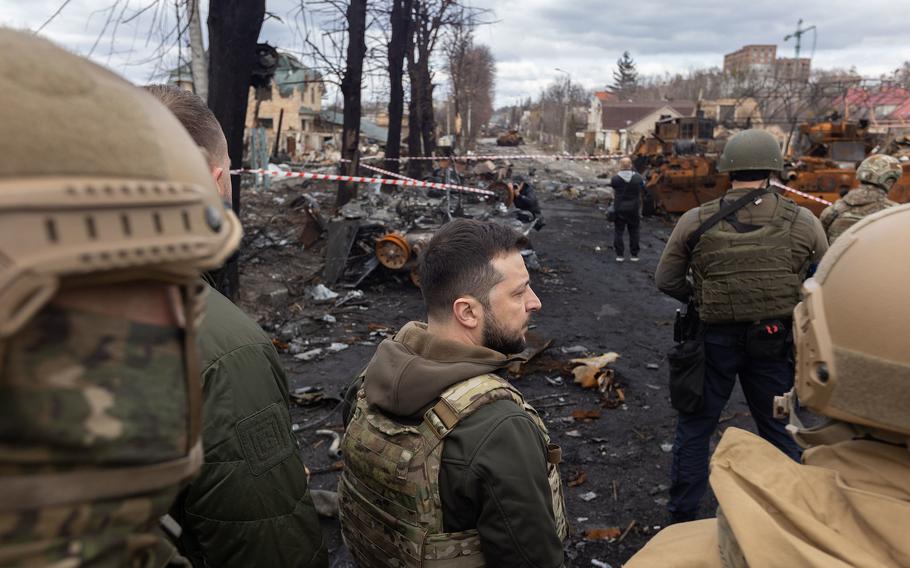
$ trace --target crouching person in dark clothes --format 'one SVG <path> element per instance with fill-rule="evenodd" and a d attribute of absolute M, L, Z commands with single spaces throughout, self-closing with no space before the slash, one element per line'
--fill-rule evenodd
<path fill-rule="evenodd" d="M 564 565 L 563 543 L 567 530 L 559 471 L 560 449 L 551 443 L 544 423 L 516 388 L 498 375 L 523 349 L 531 315 L 541 308 L 520 253 L 527 239 L 503 225 L 460 218 L 444 226 L 430 242 L 422 256 L 419 269 L 429 323 L 408 322 L 394 338 L 383 341 L 363 373 L 348 390 L 347 428 L 343 443 L 344 468 L 339 485 L 342 536 L 360 566 L 530 567 L 553 568 Z"/>
<path fill-rule="evenodd" d="M 630 258 L 631 262 L 637 262 L 640 248 L 641 195 L 644 187 L 643 179 L 633 168 L 631 160 L 625 156 L 619 163 L 620 170 L 611 180 L 611 185 L 614 190 L 614 200 L 613 204 L 615 213 L 614 224 L 614 247 L 617 262 L 624 262 L 624 232 L 628 229 L 629 234 Z"/>
<path fill-rule="evenodd" d="M 526 181 L 523 177 L 517 176 L 514 180 L 517 186 L 514 201 L 514 205 L 517 209 L 529 212 L 534 216 L 535 223 L 533 229 L 540 230 L 545 224 L 537 195 L 532 185 Z"/>

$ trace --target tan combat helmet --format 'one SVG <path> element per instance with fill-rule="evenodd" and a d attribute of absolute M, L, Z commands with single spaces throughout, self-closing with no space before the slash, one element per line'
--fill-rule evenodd
<path fill-rule="evenodd" d="M 910 204 L 887 209 L 860 221 L 839 237 L 825 255 L 815 275 L 804 284 L 804 299 L 794 311 L 795 342 L 797 351 L 796 390 L 800 402 L 811 410 L 839 421 L 905 439 L 910 438 L 910 353 L 907 337 L 907 326 L 910 319 L 910 305 L 904 298 L 910 284 L 910 262 L 894 262 L 905 255 L 906 242 L 910 239 Z"/>
<path fill-rule="evenodd" d="M 902 176 L 903 172 L 900 162 L 895 157 L 884 154 L 876 154 L 866 158 L 860 165 L 856 172 L 856 177 L 860 182 L 873 185 L 885 191 L 889 191 L 894 183 Z"/>
<path fill-rule="evenodd" d="M 219 267 L 238 244 L 242 233 L 236 215 L 224 209 L 202 153 L 172 114 L 153 97 L 105 69 L 30 34 L 0 29 L 0 306 L 0 339 L 9 336 L 31 318 L 62 286 L 141 279 L 188 284 L 203 271 Z"/>

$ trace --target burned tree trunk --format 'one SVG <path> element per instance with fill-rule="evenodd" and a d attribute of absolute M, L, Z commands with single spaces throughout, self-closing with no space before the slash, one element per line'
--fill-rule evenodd
<path fill-rule="evenodd" d="M 417 73 L 419 78 L 418 89 L 419 101 L 418 108 L 420 115 L 420 132 L 424 154 L 428 156 L 432 155 L 436 148 L 435 125 L 435 119 L 433 105 L 433 88 L 429 62 L 430 52 L 421 50 Z"/>
<path fill-rule="evenodd" d="M 421 115 L 419 111 L 419 81 L 414 54 L 415 46 L 415 30 L 413 24 L 408 34 L 407 61 L 410 92 L 409 103 L 409 126 L 407 139 L 409 156 L 413 157 L 422 156 L 420 128 Z M 421 173 L 421 162 L 413 159 L 408 161 L 408 177 L 419 178 Z M 419 3 L 419 0 L 414 3 Z"/>
<path fill-rule="evenodd" d="M 407 50 L 413 0 L 394 0 L 391 12 L 391 36 L 388 48 L 388 59 L 390 86 L 390 96 L 388 109 L 389 117 L 389 124 L 386 148 L 386 169 L 395 172 L 399 172 L 399 164 L 404 98 L 403 80 L 405 55 Z"/>
<path fill-rule="evenodd" d="M 366 54 L 365 34 L 366 28 L 367 0 L 351 0 L 347 8 L 346 17 L 348 28 L 348 40 L 345 72 L 341 84 L 344 108 L 343 112 L 342 153 L 343 158 L 350 161 L 344 163 L 348 175 L 357 175 L 359 164 L 359 142 L 361 111 L 361 90 L 364 58 Z M 340 182 L 335 206 L 341 207 L 356 196 L 356 183 Z"/>
<path fill-rule="evenodd" d="M 209 92 L 208 105 L 220 123 L 225 133 L 232 169 L 238 169 L 242 167 L 245 122 L 251 74 L 255 63 L 257 42 L 265 11 L 265 0 L 220 0 L 210 2 L 208 21 L 210 56 L 208 75 Z M 236 259 L 226 265 L 218 288 L 229 298 L 235 298 L 238 290 L 238 276 Z M 232 205 L 235 212 L 240 213 L 240 176 L 232 176 Z"/>

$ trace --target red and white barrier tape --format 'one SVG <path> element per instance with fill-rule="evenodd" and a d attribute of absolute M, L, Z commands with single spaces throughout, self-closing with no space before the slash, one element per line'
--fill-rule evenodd
<path fill-rule="evenodd" d="M 292 172 L 258 169 L 231 170 L 231 174 L 261 174 L 276 177 L 312 179 L 326 181 L 342 181 L 356 183 L 378 183 L 389 185 L 416 187 L 424 187 L 436 189 L 450 189 L 455 191 L 470 192 L 485 195 L 495 196 L 495 192 L 468 187 L 432 182 L 428 182 L 410 179 L 391 179 L 316 173 L 310 172 Z"/>
<path fill-rule="evenodd" d="M 396 173 L 377 167 L 362 163 L 361 162 L 360 167 L 398 179 L 405 180 L 419 181 L 404 175 Z"/>
<path fill-rule="evenodd" d="M 394 177 L 401 180 L 413 181 L 419 183 L 424 183 L 409 177 L 380 168 L 361 163 L 360 166 L 362 167 L 381 174 Z M 450 189 L 458 191 L 478 193 L 486 195 L 495 195 L 495 193 L 487 190 L 483 190 L 476 188 L 451 184 L 441 184 Z"/>
<path fill-rule="evenodd" d="M 833 203 L 821 198 L 802 191 L 791 188 L 781 183 L 771 180 L 770 185 L 784 190 L 795 194 L 807 199 L 821 203 L 829 206 L 833 205 Z"/>
<path fill-rule="evenodd" d="M 385 158 L 376 156 L 372 157 L 362 157 L 360 161 L 373 160 L 404 161 L 411 160 L 429 161 L 450 160 L 460 161 L 493 160 L 502 159 L 506 160 L 527 159 L 536 159 L 540 160 L 547 159 L 573 161 L 592 161 L 622 158 L 623 154 L 609 155 L 592 155 L 586 156 L 530 154 L 520 154 L 518 155 L 477 155 L 455 156 L 423 156 L 392 158 Z"/>

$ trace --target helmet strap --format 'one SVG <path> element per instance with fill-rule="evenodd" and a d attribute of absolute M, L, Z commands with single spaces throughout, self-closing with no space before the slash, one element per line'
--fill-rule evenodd
<path fill-rule="evenodd" d="M 775 397 L 774 404 L 774 417 L 778 419 L 788 418 L 788 423 L 785 428 L 791 435 L 799 446 L 803 449 L 824 445 L 831 445 L 846 441 L 864 438 L 910 448 L 910 440 L 904 435 L 829 418 L 820 424 L 811 428 L 807 428 L 798 417 L 797 411 L 799 404 L 795 388 L 783 395 Z"/>

